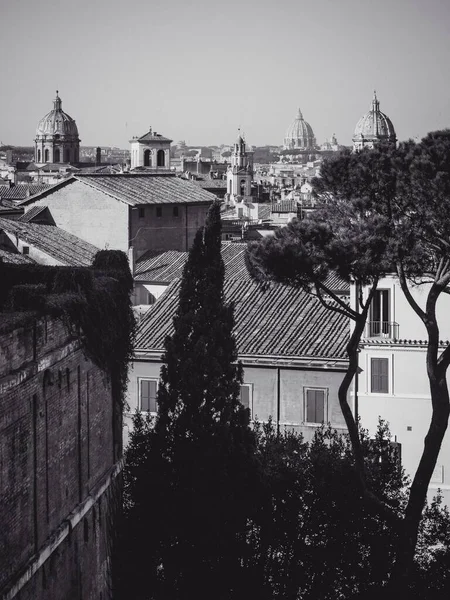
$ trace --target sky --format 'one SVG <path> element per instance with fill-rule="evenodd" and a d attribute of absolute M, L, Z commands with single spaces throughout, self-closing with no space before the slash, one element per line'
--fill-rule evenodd
<path fill-rule="evenodd" d="M 37 121 L 52 109 L 56 88 L 62 100 L 62 109 L 75 119 L 83 145 L 127 147 L 132 136 L 145 134 L 150 128 L 176 141 L 185 140 L 188 145 L 232 144 L 240 127 L 250 145 L 280 144 L 299 107 L 321 144 L 335 132 L 339 142 L 349 146 L 356 123 L 369 108 L 376 88 L 381 110 L 391 118 L 399 140 L 423 137 L 429 131 L 450 127 L 450 34 L 450 0 L 171 0 L 167 2 L 151 0 L 2 0 L 0 119 L 0 139 L 4 144 L 33 145 Z"/>

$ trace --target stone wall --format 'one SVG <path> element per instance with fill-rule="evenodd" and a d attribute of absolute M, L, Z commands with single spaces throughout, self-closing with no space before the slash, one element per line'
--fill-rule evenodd
<path fill-rule="evenodd" d="M 78 341 L 72 338 L 59 320 L 42 318 L 36 321 L 25 314 L 12 317 L 3 314 L 0 335 L 0 496 L 2 500 L 0 508 L 0 590 L 5 600 L 12 598 L 26 599 L 111 598 L 109 587 L 108 521 L 110 484 L 120 470 L 114 463 L 113 409 L 110 387 L 104 373 L 85 357 Z"/>

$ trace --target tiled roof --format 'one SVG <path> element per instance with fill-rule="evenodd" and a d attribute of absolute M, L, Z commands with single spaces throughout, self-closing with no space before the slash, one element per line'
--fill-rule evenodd
<path fill-rule="evenodd" d="M 156 283 L 169 283 L 176 279 L 181 277 L 188 254 L 187 252 L 169 251 L 149 257 L 141 257 L 136 265 L 136 273 L 134 277 L 136 281 L 150 281 Z M 245 263 L 245 253 L 247 244 L 242 243 L 222 242 L 222 257 L 224 261 L 227 278 L 250 279 Z"/>
<path fill-rule="evenodd" d="M 122 172 L 123 167 L 119 164 L 101 164 L 99 165 L 85 166 L 81 167 L 80 172 L 89 174 L 94 173 L 100 173 L 104 174 L 113 173 L 118 173 Z"/>
<path fill-rule="evenodd" d="M 208 178 L 202 178 L 200 179 L 196 179 L 192 180 L 193 183 L 204 189 L 212 189 L 227 190 L 227 182 L 224 180 Z"/>
<path fill-rule="evenodd" d="M 136 141 L 140 141 L 142 142 L 153 141 L 171 142 L 174 141 L 161 135 L 156 133 L 153 133 L 149 131 L 149 132 L 138 138 L 133 140 L 130 140 L 131 142 Z"/>
<path fill-rule="evenodd" d="M 98 250 L 98 248 L 63 230 L 55 226 L 32 223 L 25 223 L 14 220 L 4 218 L 0 218 L 0 229 L 18 236 L 22 240 L 51 256 L 65 265 L 70 266 L 89 266 Z"/>
<path fill-rule="evenodd" d="M 270 219 L 271 207 L 271 205 L 267 204 L 258 204 L 258 219 L 265 220 L 266 220 Z"/>
<path fill-rule="evenodd" d="M 104 192 L 115 198 L 132 206 L 141 204 L 206 203 L 212 203 L 216 198 L 213 194 L 200 188 L 191 182 L 183 180 L 171 174 L 161 175 L 157 173 L 150 173 L 146 174 L 129 174 L 89 175 L 77 174 L 76 179 L 87 185 Z"/>
<path fill-rule="evenodd" d="M 21 222 L 26 222 L 26 223 L 30 222 L 41 213 L 47 210 L 47 206 L 43 205 L 44 206 L 33 206 L 27 211 L 17 219 Z"/>
<path fill-rule="evenodd" d="M 14 264 L 33 264 L 36 262 L 28 256 L 18 253 L 14 253 L 6 251 L 7 250 L 0 249 L 0 260 L 5 263 Z"/>
<path fill-rule="evenodd" d="M 346 317 L 323 307 L 317 299 L 300 290 L 279 284 L 274 284 L 265 290 L 257 284 L 248 280 L 228 279 L 225 284 L 225 297 L 228 302 L 235 301 L 235 322 L 234 333 L 240 355 L 333 359 L 345 359 L 349 332 L 349 323 Z M 162 351 L 165 336 L 173 332 L 173 318 L 178 302 L 179 280 L 176 280 L 144 316 L 138 327 L 136 342 L 136 350 Z"/>
<path fill-rule="evenodd" d="M 327 277 L 324 281 L 324 285 L 331 289 L 335 293 L 342 295 L 350 295 L 350 283 L 342 278 L 338 274 L 334 272 L 330 272 Z"/>
<path fill-rule="evenodd" d="M 297 213 L 298 208 L 297 203 L 293 200 L 283 200 L 272 204 L 271 209 L 271 213 Z"/>
<path fill-rule="evenodd" d="M 0 199 L 9 199 L 13 200 L 20 201 L 53 187 L 48 184 L 21 184 L 10 188 L 6 188 L 0 187 Z"/>

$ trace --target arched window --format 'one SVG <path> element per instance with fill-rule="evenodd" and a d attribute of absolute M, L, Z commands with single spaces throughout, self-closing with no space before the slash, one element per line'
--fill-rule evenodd
<path fill-rule="evenodd" d="M 245 195 L 246 180 L 241 180 L 240 185 L 240 195 Z"/>
<path fill-rule="evenodd" d="M 66 149 L 65 152 L 65 162 L 68 163 L 70 162 L 70 149 Z"/>
<path fill-rule="evenodd" d="M 144 166 L 148 167 L 151 166 L 151 151 L 147 149 L 147 150 L 144 151 Z"/>
<path fill-rule="evenodd" d="M 40 163 L 41 161 L 41 151 L 42 150 L 38 149 L 37 154 L 37 162 Z"/>
<path fill-rule="evenodd" d="M 57 147 L 54 151 L 54 161 L 55 163 L 59 163 L 60 161 L 60 149 L 58 148 Z"/>
<path fill-rule="evenodd" d="M 44 156 L 44 162 L 49 162 L 49 150 L 47 149 L 45 149 Z"/>
<path fill-rule="evenodd" d="M 231 194 L 232 192 L 232 181 L 230 178 L 229 182 L 229 186 L 228 193 Z"/>
<path fill-rule="evenodd" d="M 165 165 L 165 154 L 164 150 L 158 150 L 157 155 L 157 166 L 160 167 L 164 167 Z"/>

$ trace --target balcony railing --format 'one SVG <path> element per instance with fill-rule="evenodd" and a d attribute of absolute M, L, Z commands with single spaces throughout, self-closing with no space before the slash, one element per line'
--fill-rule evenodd
<path fill-rule="evenodd" d="M 398 339 L 399 331 L 399 324 L 395 322 L 375 321 L 371 321 L 367 323 L 366 330 L 366 337 L 373 338 L 373 337 L 380 338 L 394 339 Z"/>

